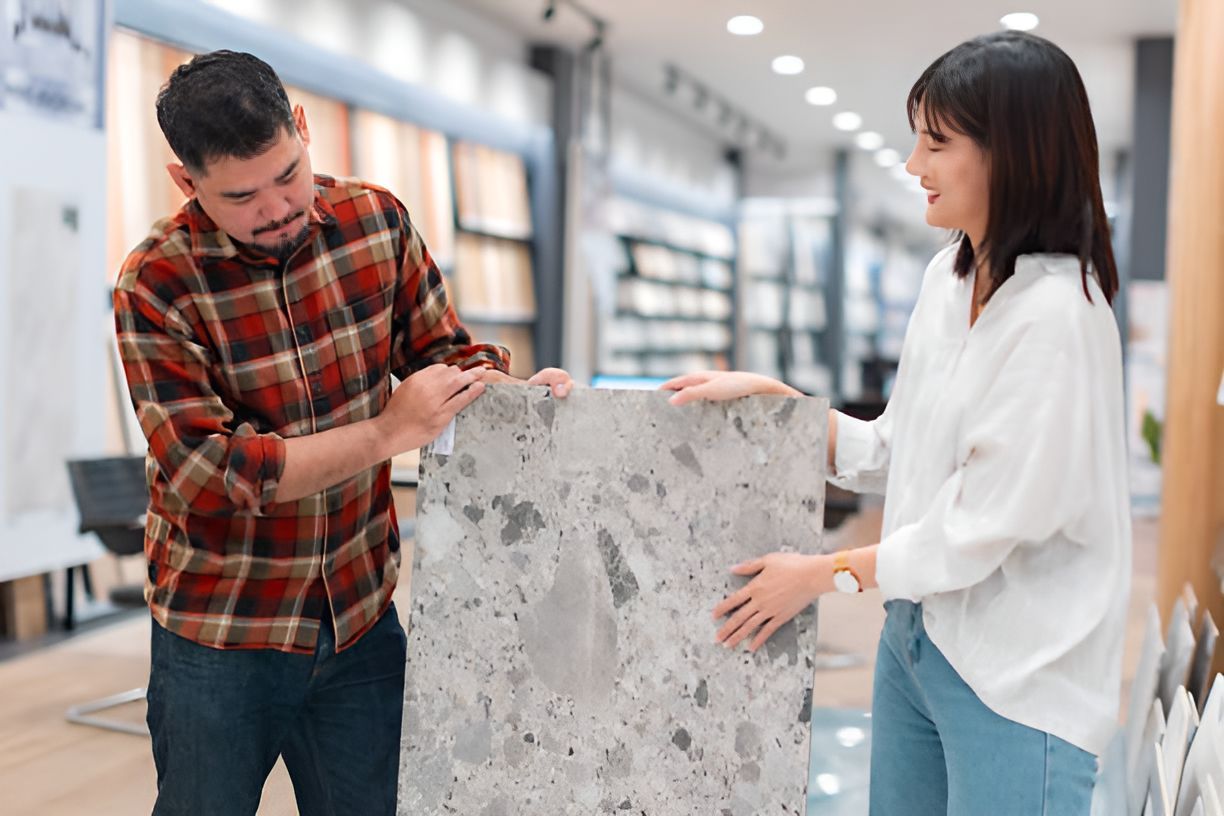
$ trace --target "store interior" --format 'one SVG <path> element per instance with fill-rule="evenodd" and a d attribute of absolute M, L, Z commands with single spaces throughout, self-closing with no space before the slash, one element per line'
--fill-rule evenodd
<path fill-rule="evenodd" d="M 69 462 L 144 455 L 145 440 L 131 410 L 114 340 L 111 292 L 119 266 L 155 221 L 184 204 L 164 167 L 175 160 L 158 127 L 153 101 L 172 70 L 196 54 L 223 47 L 255 53 L 274 67 L 308 120 L 314 171 L 383 185 L 403 201 L 446 281 L 460 318 L 478 340 L 507 346 L 516 378 L 553 365 L 568 370 L 580 387 L 653 388 L 670 377 L 701 370 L 744 370 L 775 377 L 855 417 L 875 418 L 889 399 L 924 268 L 951 236 L 926 224 L 924 189 L 904 167 L 914 141 L 904 106 L 911 84 L 936 55 L 975 35 L 1014 26 L 1050 38 L 1076 61 L 1088 90 L 1100 143 L 1101 183 L 1123 285 L 1114 307 L 1123 342 L 1135 556 L 1119 723 L 1133 722 L 1135 684 L 1145 684 L 1154 640 L 1171 645 L 1188 627 L 1197 641 L 1224 612 L 1224 241 L 1214 205 L 1224 204 L 1224 143 L 1200 137 L 1224 127 L 1224 17 L 1210 0 L 1025 0 L 938 0 L 920 6 L 889 0 L 831 6 L 787 0 L 745 3 L 726 0 L 102 0 L 62 4 L 96 58 L 80 107 L 49 112 L 11 90 L 0 101 L 1 322 L 0 421 L 7 440 L 0 481 L 0 784 L 12 814 L 147 813 L 157 792 L 140 696 L 107 712 L 135 734 L 67 721 L 68 708 L 146 684 L 150 623 L 139 594 L 145 566 L 138 541 L 114 534 L 115 519 L 87 519 Z M 807 814 L 866 814 L 872 667 L 884 611 L 876 595 L 822 599 Z M 826 541 L 847 548 L 879 540 L 882 503 L 827 487 Z M 392 462 L 396 502 L 410 548 L 419 459 L 411 453 Z M 297 813 L 287 774 L 279 765 L 267 783 L 259 814 Z M 42 211 L 64 214 L 35 250 L 17 238 Z M 408 609 L 411 559 L 406 549 L 398 600 Z M 8 3 L 11 16 L 39 4 Z"/>

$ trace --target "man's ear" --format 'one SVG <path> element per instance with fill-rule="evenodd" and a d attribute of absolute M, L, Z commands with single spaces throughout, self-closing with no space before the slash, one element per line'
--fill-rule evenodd
<path fill-rule="evenodd" d="M 187 199 L 195 196 L 196 192 L 195 184 L 184 165 L 176 163 L 171 163 L 166 165 L 166 170 L 175 184 Z"/>
<path fill-rule="evenodd" d="M 304 111 L 301 105 L 299 104 L 294 106 L 293 111 L 293 116 L 296 128 L 301 138 L 304 145 L 308 148 L 310 144 L 310 135 Z"/>

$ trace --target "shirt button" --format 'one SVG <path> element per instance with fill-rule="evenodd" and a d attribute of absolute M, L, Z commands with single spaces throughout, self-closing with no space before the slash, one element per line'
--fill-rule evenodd
<path fill-rule="evenodd" d="M 313 394 L 317 397 L 322 395 L 323 389 L 321 383 L 317 381 L 314 381 L 311 388 Z"/>
<path fill-rule="evenodd" d="M 308 327 L 304 326 L 297 327 L 295 332 L 297 339 L 301 342 L 309 342 L 311 338 Z"/>

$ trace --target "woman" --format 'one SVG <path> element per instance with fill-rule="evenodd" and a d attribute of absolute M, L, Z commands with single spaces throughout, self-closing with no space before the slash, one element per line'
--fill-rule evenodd
<path fill-rule="evenodd" d="M 1115 729 L 1130 571 L 1130 529 L 1124 445 L 1120 341 L 1109 303 L 1119 285 L 1098 180 L 1098 149 L 1087 96 L 1074 63 L 1054 44 L 1030 34 L 1007 32 L 978 37 L 935 60 L 910 91 L 907 107 L 917 143 L 906 165 L 928 191 L 927 223 L 958 231 L 957 241 L 931 261 L 907 332 L 894 392 L 884 414 L 872 423 L 829 412 L 829 480 L 856 491 L 886 493 L 882 540 L 876 545 L 834 555 L 776 553 L 732 568 L 752 581 L 715 607 L 719 640 L 731 648 L 749 638 L 753 651 L 790 618 L 826 591 L 878 586 L 888 602 L 873 686 L 872 815 L 1088 814 L 1097 757 Z M 703 373 L 671 380 L 672 403 L 799 392 L 768 378 L 742 373 Z"/>

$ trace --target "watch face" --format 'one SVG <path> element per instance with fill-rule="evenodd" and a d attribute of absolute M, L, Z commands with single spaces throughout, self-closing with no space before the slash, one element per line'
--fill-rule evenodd
<path fill-rule="evenodd" d="M 860 587 L 858 581 L 849 570 L 842 569 L 833 575 L 835 587 L 839 592 L 848 593 L 857 593 Z"/>

